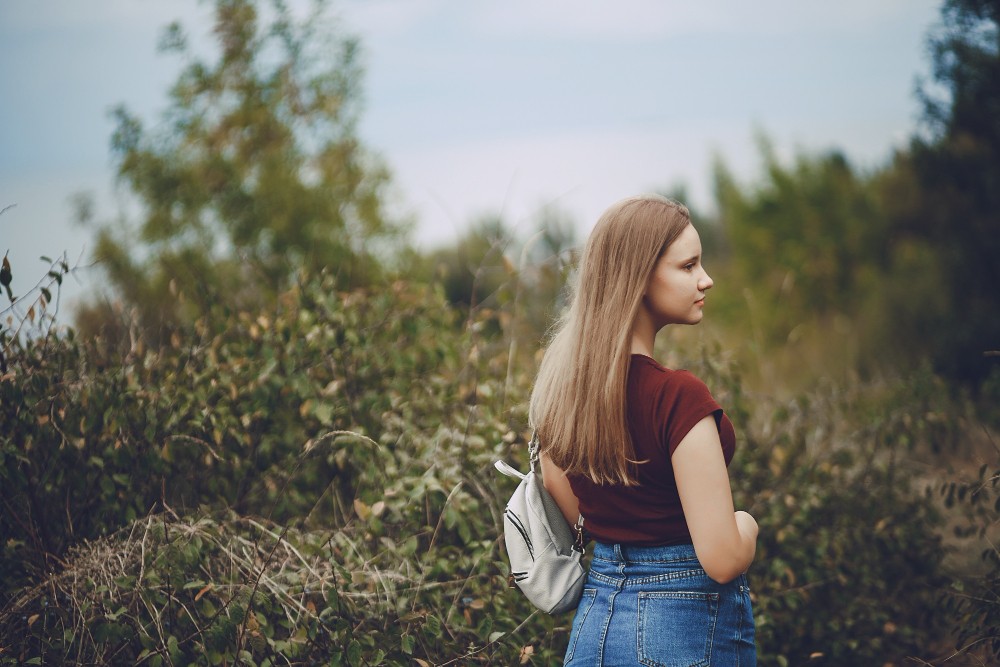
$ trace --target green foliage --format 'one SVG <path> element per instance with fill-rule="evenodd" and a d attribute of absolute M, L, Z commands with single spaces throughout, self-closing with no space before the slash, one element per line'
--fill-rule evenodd
<path fill-rule="evenodd" d="M 500 218 L 484 217 L 473 223 L 463 235 L 451 245 L 434 250 L 418 260 L 423 266 L 414 266 L 415 274 L 427 273 L 426 280 L 439 282 L 450 302 L 468 308 L 509 296 L 510 273 L 513 266 L 509 258 L 509 252 L 514 243 L 513 235 Z M 507 294 L 500 294 L 501 289 L 507 289 Z"/>
<path fill-rule="evenodd" d="M 399 283 L 384 291 L 337 292 L 332 279 L 306 280 L 281 296 L 272 310 L 248 312 L 219 307 L 179 332 L 169 346 L 149 348 L 140 341 L 122 358 L 109 357 L 99 342 L 70 336 L 20 344 L 0 385 L 3 515 L 0 578 L 4 581 L 0 660 L 59 662 L 306 663 L 365 664 L 554 662 L 564 651 L 569 619 L 533 614 L 524 597 L 506 587 L 499 514 L 512 483 L 491 471 L 493 459 L 524 456 L 524 406 L 532 368 L 508 365 L 509 344 L 497 312 L 483 307 L 465 313 L 448 305 L 440 292 Z M 751 509 L 763 527 L 758 560 L 751 572 L 763 662 L 797 664 L 821 651 L 830 664 L 878 664 L 910 655 L 929 655 L 925 638 L 938 635 L 942 618 L 934 615 L 942 549 L 932 502 L 912 486 L 902 451 L 947 436 L 912 398 L 891 393 L 874 400 L 872 386 L 846 392 L 828 384 L 787 403 L 750 393 L 717 348 L 686 365 L 705 377 L 740 429 L 742 444 L 732 470 L 738 505 Z"/>
<path fill-rule="evenodd" d="M 500 217 L 485 217 L 478 220 L 454 243 L 413 258 L 406 271 L 413 279 L 441 286 L 449 302 L 464 309 L 483 307 L 496 309 L 500 305 L 513 303 L 522 323 L 521 332 L 523 338 L 540 337 L 555 317 L 574 256 L 575 230 L 573 223 L 556 209 L 544 208 L 531 225 L 536 229 L 527 239 L 520 238 Z M 530 291 L 531 299 L 522 298 Z M 501 318 L 505 309 L 500 310 Z"/>
<path fill-rule="evenodd" d="M 811 157 L 800 155 L 791 169 L 781 165 L 765 138 L 760 141 L 766 178 L 747 192 L 740 188 L 722 164 L 717 165 L 715 177 L 721 220 L 740 276 L 757 290 L 760 296 L 771 295 L 783 305 L 781 309 L 796 316 L 852 312 L 857 306 L 859 293 L 863 294 L 873 286 L 883 247 L 884 224 L 877 214 L 877 205 L 867 179 L 858 176 L 840 153 Z M 774 330 L 787 332 L 796 321 L 773 322 Z"/>
<path fill-rule="evenodd" d="M 741 338 L 757 358 L 784 354 L 792 359 L 780 372 L 786 379 L 808 364 L 810 376 L 851 368 L 868 375 L 916 366 L 930 358 L 937 373 L 973 386 L 981 385 L 995 364 L 1000 343 L 1000 310 L 996 256 L 1000 253 L 995 196 L 1000 189 L 962 179 L 987 179 L 1000 163 L 1000 152 L 983 162 L 951 153 L 946 140 L 931 145 L 914 142 L 911 152 L 897 154 L 889 165 L 868 175 L 857 172 L 837 153 L 813 156 L 799 155 L 791 165 L 782 165 L 764 140 L 761 149 L 767 176 L 760 182 L 741 187 L 720 162 L 715 173 L 719 208 L 719 223 L 725 235 L 721 266 L 714 271 L 718 286 L 712 292 L 716 311 L 728 324 L 751 325 Z M 964 144 L 960 152 L 980 144 Z"/>
<path fill-rule="evenodd" d="M 936 648 L 928 641 L 946 628 L 945 617 L 935 614 L 937 599 L 947 582 L 941 567 L 946 550 L 940 535 L 942 516 L 914 478 L 919 469 L 907 463 L 910 451 L 924 451 L 943 434 L 923 395 L 906 384 L 885 390 L 876 383 L 847 387 L 826 382 L 789 400 L 747 391 L 738 372 L 726 363 L 719 348 L 703 347 L 701 358 L 678 362 L 703 377 L 738 428 L 740 443 L 730 471 L 736 507 L 750 510 L 761 527 L 756 559 L 749 572 L 757 628 L 758 652 L 762 664 L 799 665 L 889 664 L 907 657 L 932 658 Z"/>
<path fill-rule="evenodd" d="M 409 665 L 417 658 L 439 664 L 461 655 L 463 664 L 512 663 L 523 647 L 510 635 L 521 620 L 510 612 L 524 612 L 495 569 L 495 540 L 471 541 L 461 549 L 413 549 L 418 534 L 397 544 L 383 536 L 379 520 L 395 511 L 386 507 L 337 530 L 301 531 L 258 520 L 229 516 L 183 521 L 165 514 L 140 520 L 114 535 L 72 549 L 64 570 L 41 587 L 19 596 L 0 620 L 7 654 L 0 653 L 0 664 L 19 664 L 33 656 L 50 663 L 120 664 L 149 661 L 155 664 L 246 665 L 288 664 Z"/>
<path fill-rule="evenodd" d="M 382 292 L 337 293 L 330 278 L 288 291 L 277 310 L 256 315 L 215 310 L 217 319 L 203 318 L 175 337 L 165 349 L 150 349 L 140 340 L 123 359 L 108 359 L 94 350 L 100 343 L 70 337 L 21 344 L 2 383 L 3 441 L 15 467 L 6 466 L 0 495 L 13 511 L 3 517 L 4 534 L 24 540 L 39 554 L 60 554 L 70 539 L 90 538 L 143 515 L 157 503 L 183 509 L 208 505 L 285 517 L 323 511 L 347 514 L 358 478 L 373 467 L 385 471 L 372 448 L 339 436 L 340 430 L 375 435 L 398 422 L 407 428 L 433 431 L 462 422 L 477 391 L 455 338 L 455 316 L 429 291 L 399 287 Z M 27 516 L 37 532 L 15 524 L 17 516 Z M 322 507 L 312 507 L 326 488 L 333 486 Z"/>
<path fill-rule="evenodd" d="M 299 20 L 283 1 L 216 0 L 213 31 L 218 47 L 215 61 L 202 61 L 188 51 L 183 30 L 175 23 L 166 32 L 160 48 L 181 54 L 187 64 L 170 92 L 170 105 L 160 129 L 152 132 L 122 105 L 113 112 L 117 125 L 111 142 L 120 180 L 134 196 L 142 213 L 138 228 L 107 226 L 99 230 L 95 253 L 127 307 L 136 309 L 143 327 L 154 334 L 164 322 L 195 319 L 215 302 L 265 303 L 292 284 L 296 268 L 314 273 L 328 268 L 341 287 L 370 284 L 380 278 L 380 259 L 402 229 L 386 219 L 381 205 L 388 174 L 362 148 L 355 134 L 360 74 L 357 42 L 332 31 L 324 2 L 315 2 L 310 15 Z M 182 307 L 173 296 L 179 291 L 188 297 Z"/>
<path fill-rule="evenodd" d="M 951 377 L 977 386 L 997 367 L 996 356 L 984 356 L 1000 347 L 1000 262 L 1000 220 L 996 211 L 1000 211 L 1000 4 L 994 0 L 947 0 L 942 9 L 942 24 L 931 36 L 935 81 L 946 96 L 923 91 L 930 136 L 915 138 L 909 151 L 914 186 L 911 199 L 896 204 L 893 226 L 928 249 L 927 264 L 934 273 L 946 308 L 916 324 L 922 327 L 926 352 L 932 356 L 939 371 Z"/>
<path fill-rule="evenodd" d="M 948 506 L 960 506 L 966 513 L 966 520 L 956 528 L 956 534 L 963 542 L 968 541 L 979 547 L 981 558 L 980 572 L 964 572 L 955 577 L 948 592 L 942 597 L 942 606 L 953 620 L 953 629 L 957 639 L 955 652 L 987 656 L 992 661 L 1000 660 L 1000 552 L 996 545 L 996 527 L 1000 521 L 1000 468 L 983 464 L 974 479 L 960 482 L 953 481 L 942 485 L 940 492 Z"/>
<path fill-rule="evenodd" d="M 44 256 L 39 259 L 48 266 L 45 274 L 30 288 L 19 294 L 14 293 L 14 267 L 7 251 L 0 262 L 0 287 L 10 305 L 0 309 L 0 374 L 8 373 L 7 358 L 13 345 L 24 336 L 47 336 L 55 324 L 58 311 L 61 286 L 64 278 L 74 272 L 79 267 L 70 267 L 65 253 L 56 260 Z M 6 212 L 10 207 L 0 210 L 0 215 Z"/>
<path fill-rule="evenodd" d="M 761 142 L 765 176 L 761 184 L 739 187 L 723 165 L 715 169 L 719 214 L 731 251 L 732 265 L 723 275 L 742 290 L 720 300 L 732 320 L 751 318 L 759 355 L 800 340 L 808 333 L 822 341 L 831 329 L 854 341 L 827 363 L 863 369 L 910 368 L 929 358 L 936 372 L 967 386 L 979 387 L 996 367 L 1000 345 L 1000 222 L 1000 6 L 996 0 L 947 0 L 942 6 L 942 22 L 930 36 L 934 84 L 921 89 L 927 131 L 914 137 L 907 151 L 899 151 L 889 164 L 871 174 L 856 173 L 841 155 L 799 156 L 792 167 L 779 165 L 766 141 Z M 836 326 L 842 316 L 850 325 Z"/>
<path fill-rule="evenodd" d="M 526 646 L 545 662 L 562 650 L 554 619 L 535 617 L 537 623 L 509 636 L 530 614 L 528 602 L 507 588 L 498 543 L 502 499 L 491 463 L 523 439 L 521 408 L 527 379 L 519 373 L 508 383 L 505 343 L 479 334 L 496 315 L 479 308 L 470 326 L 434 291 L 397 283 L 384 291 L 337 292 L 332 278 L 307 281 L 282 295 L 273 310 L 251 314 L 220 307 L 178 332 L 168 346 L 149 348 L 140 339 L 125 357 L 110 358 L 99 342 L 71 336 L 21 342 L 0 385 L 1 517 L 0 576 L 3 580 L 0 659 L 110 662 L 155 659 L 213 664 L 303 656 L 302 660 L 409 664 L 408 655 L 438 663 L 468 653 L 467 662 L 512 662 Z M 269 604 L 239 600 L 260 582 L 266 569 Z M 343 619 L 330 609 L 330 585 L 346 606 Z M 262 638 L 239 625 L 252 608 Z"/>

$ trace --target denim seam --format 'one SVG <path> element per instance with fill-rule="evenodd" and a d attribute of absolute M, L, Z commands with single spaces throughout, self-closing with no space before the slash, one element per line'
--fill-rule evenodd
<path fill-rule="evenodd" d="M 603 574 L 599 572 L 591 571 L 589 576 L 608 585 L 617 587 L 624 582 L 621 579 Z"/>
<path fill-rule="evenodd" d="M 626 586 L 631 587 L 638 585 L 647 585 L 653 583 L 657 583 L 702 577 L 707 576 L 703 569 L 696 569 L 673 573 L 669 573 L 638 578 L 633 576 L 627 577 L 614 577 L 598 572 L 591 571 L 590 576 L 595 578 L 606 584 L 622 588 Z"/>
<path fill-rule="evenodd" d="M 742 642 L 742 633 L 744 604 L 743 603 L 744 587 L 741 581 L 739 588 L 739 596 L 737 600 L 737 615 L 736 640 L 735 644 L 738 648 Z M 740 667 L 740 657 L 741 651 L 737 650 L 736 655 L 737 662 L 736 667 Z"/>
<path fill-rule="evenodd" d="M 656 575 L 652 575 L 640 578 L 630 578 L 627 583 L 629 587 L 646 585 L 671 581 L 676 581 L 685 579 L 698 578 L 706 576 L 705 572 L 701 569 L 697 570 L 689 570 L 681 572 Z"/>
<path fill-rule="evenodd" d="M 624 570 L 625 564 L 622 562 L 619 568 L 620 580 L 616 582 L 611 581 L 616 584 L 617 589 L 609 595 L 609 604 L 604 626 L 601 632 L 601 636 L 598 645 L 598 664 L 603 664 L 604 658 L 604 649 L 608 631 L 614 612 L 614 604 L 617 596 L 624 586 Z"/>
<path fill-rule="evenodd" d="M 576 637 L 573 638 L 573 644 L 568 647 L 568 653 L 566 657 L 566 663 L 571 662 L 575 654 L 575 649 L 580 639 L 580 634 L 586 621 L 596 602 L 597 593 L 596 589 L 591 588 L 584 590 L 581 596 L 581 602 L 589 595 L 591 600 L 580 620 L 579 630 Z M 577 613 L 581 610 L 578 608 Z"/>
<path fill-rule="evenodd" d="M 699 563 L 697 557 L 685 557 L 661 560 L 662 559 L 649 559 L 630 557 L 620 559 L 616 558 L 604 558 L 599 555 L 595 554 L 592 559 L 610 563 L 615 563 L 624 562 L 628 563 L 659 564 L 672 564 L 688 562 Z"/>

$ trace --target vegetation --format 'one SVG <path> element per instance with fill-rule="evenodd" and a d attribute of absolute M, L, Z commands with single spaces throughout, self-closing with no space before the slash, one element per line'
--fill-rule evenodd
<path fill-rule="evenodd" d="M 1000 306 L 1000 268 L 995 260 L 1000 252 L 1000 219 L 1000 91 L 1000 3 L 995 0 L 947 0 L 942 7 L 943 26 L 931 38 L 935 84 L 947 94 L 939 96 L 923 91 L 930 136 L 913 140 L 909 158 L 917 196 L 907 201 L 897 201 L 894 215 L 899 231 L 923 244 L 944 294 L 944 307 L 931 308 L 912 324 L 925 328 L 928 334 L 924 349 L 944 374 L 968 382 L 980 382 L 998 369 L 997 356 L 983 357 L 1000 349 L 1000 319 L 995 316 Z M 954 322 L 951 313 L 962 313 L 961 322 Z"/>
<path fill-rule="evenodd" d="M 491 471 L 495 458 L 524 459 L 524 404 L 532 375 L 522 366 L 507 381 L 508 347 L 501 335 L 479 335 L 495 326 L 500 312 L 480 307 L 467 320 L 434 290 L 403 284 L 381 292 L 336 292 L 329 277 L 294 286 L 269 311 L 231 312 L 221 305 L 160 349 L 139 344 L 124 357 L 103 359 L 100 344 L 69 335 L 17 344 L 0 387 L 3 409 L 2 471 L 4 608 L 0 625 L 7 662 L 129 662 L 219 664 L 315 663 L 354 664 L 462 663 L 511 664 L 526 656 L 548 665 L 564 649 L 568 619 L 534 615 L 522 596 L 506 587 L 506 568 L 499 544 L 501 507 L 511 484 Z M 913 398 L 891 387 L 876 410 L 869 386 L 847 394 L 830 384 L 788 403 L 750 394 L 716 349 L 684 363 L 705 377 L 739 424 L 745 441 L 733 470 L 739 504 L 751 507 L 764 527 L 759 564 L 752 570 L 763 659 L 795 665 L 820 652 L 832 663 L 885 661 L 927 653 L 926 638 L 944 633 L 943 618 L 930 613 L 944 584 L 938 512 L 903 464 L 909 441 L 927 442 L 927 416 L 909 419 Z M 858 429 L 857 414 L 884 416 Z M 885 411 L 889 399 L 900 399 L 906 409 Z"/>
<path fill-rule="evenodd" d="M 360 94 L 356 41 L 333 32 L 324 2 L 315 3 L 311 14 L 299 20 L 283 1 L 217 0 L 213 32 L 219 49 L 214 63 L 195 57 L 189 50 L 183 29 L 175 23 L 164 32 L 160 50 L 180 55 L 187 63 L 170 92 L 170 105 L 158 129 L 152 132 L 123 106 L 116 108 L 112 150 L 120 180 L 136 199 L 142 213 L 138 226 L 106 225 L 98 231 L 95 254 L 127 309 L 134 310 L 143 329 L 154 335 L 181 319 L 191 319 L 219 300 L 242 303 L 266 303 L 292 283 L 296 266 L 315 272 L 321 267 L 334 267 L 339 286 L 369 284 L 379 279 L 380 262 L 376 260 L 404 229 L 386 218 L 382 203 L 388 177 L 386 170 L 364 151 L 354 133 Z M 107 307 L 91 306 L 97 310 L 80 318 L 86 329 L 96 329 L 109 315 Z M 179 291 L 187 295 L 183 309 L 173 296 Z"/>
<path fill-rule="evenodd" d="M 114 140 L 120 175 L 143 211 L 137 229 L 100 229 L 98 249 L 119 302 L 91 302 L 72 327 L 58 325 L 58 290 L 71 267 L 59 258 L 31 291 L 17 296 L 9 287 L 24 263 L 4 257 L 0 280 L 9 304 L 0 319 L 0 664 L 345 665 L 553 664 L 563 655 L 571 618 L 542 616 L 507 582 L 499 513 L 514 484 L 491 469 L 497 457 L 525 466 L 526 402 L 544 333 L 558 307 L 572 261 L 572 225 L 547 211 L 531 239 L 516 238 L 500 219 L 483 220 L 452 246 L 422 255 L 406 247 L 400 226 L 381 213 L 387 174 L 369 159 L 351 131 L 358 81 L 354 42 L 322 33 L 322 2 L 315 18 L 297 23 L 282 1 L 215 0 L 218 62 L 190 61 L 174 89 L 167 125 L 154 135 L 122 108 Z M 762 139 L 764 173 L 755 183 L 738 184 L 721 162 L 716 169 L 719 216 L 698 219 L 715 263 L 715 325 L 667 333 L 659 351 L 671 366 L 690 368 L 705 380 L 738 427 L 740 443 L 731 471 L 737 505 L 751 510 L 762 527 L 757 560 L 750 572 L 762 665 L 987 664 L 1000 658 L 999 451 L 994 440 L 1000 417 L 996 268 L 998 147 L 997 2 L 948 0 L 935 44 L 936 75 L 950 96 L 926 99 L 930 129 L 881 169 L 862 174 L 837 152 L 780 163 Z M 174 25 L 163 46 L 184 53 L 183 32 Z"/>

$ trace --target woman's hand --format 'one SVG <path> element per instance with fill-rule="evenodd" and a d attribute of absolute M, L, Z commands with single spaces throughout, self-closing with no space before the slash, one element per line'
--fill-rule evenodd
<path fill-rule="evenodd" d="M 737 527 L 744 543 L 750 547 L 750 562 L 755 556 L 756 546 L 756 542 L 759 532 L 759 527 L 755 519 L 747 512 L 741 510 L 734 512 Z"/>

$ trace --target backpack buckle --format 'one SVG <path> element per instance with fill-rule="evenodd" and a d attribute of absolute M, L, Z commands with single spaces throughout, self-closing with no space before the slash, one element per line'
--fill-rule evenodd
<path fill-rule="evenodd" d="M 581 513 L 579 516 L 577 524 L 574 526 L 575 538 L 573 546 L 574 550 L 582 554 L 585 552 L 586 539 L 584 533 L 584 518 Z"/>

